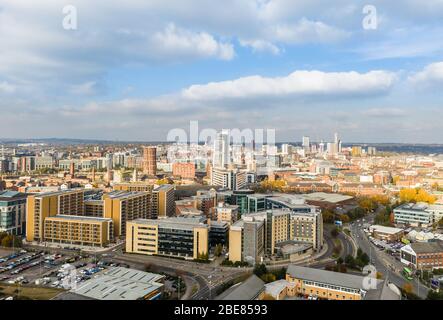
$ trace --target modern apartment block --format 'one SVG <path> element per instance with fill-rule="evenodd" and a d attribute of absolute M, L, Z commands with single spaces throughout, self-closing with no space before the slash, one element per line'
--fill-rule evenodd
<path fill-rule="evenodd" d="M 116 237 L 125 236 L 127 222 L 131 220 L 152 218 L 151 213 L 152 213 L 151 204 L 151 194 L 148 192 L 136 192 L 114 191 L 103 196 L 104 206 L 104 212 L 103 217 L 112 219 L 114 226 L 114 236 Z"/>
<path fill-rule="evenodd" d="M 429 226 L 443 218 L 443 205 L 430 205 L 426 203 L 408 203 L 400 206 L 394 209 L 394 222 L 397 224 L 404 224 L 414 226 Z"/>
<path fill-rule="evenodd" d="M 103 200 L 99 200 L 89 199 L 84 201 L 85 207 L 85 216 L 90 217 L 103 217 L 104 215 L 104 204 Z"/>
<path fill-rule="evenodd" d="M 126 236 L 126 252 L 150 255 L 157 255 L 172 256 L 187 259 L 196 259 L 207 256 L 209 248 L 209 227 L 204 223 L 204 219 L 200 218 L 189 218 L 174 217 L 155 220 L 149 219 L 136 219 L 127 223 Z"/>
<path fill-rule="evenodd" d="M 0 232 L 6 232 L 10 234 L 17 235 L 21 235 L 25 233 L 26 213 L 26 202 L 27 196 L 26 194 L 13 191 L 0 191 Z"/>
<path fill-rule="evenodd" d="M 151 184 L 146 183 L 142 182 L 132 182 L 128 183 L 117 183 L 113 185 L 113 190 L 117 191 L 138 192 L 152 192 L 153 188 L 153 185 Z"/>
<path fill-rule="evenodd" d="M 226 169 L 214 167 L 211 174 L 211 185 L 217 186 L 231 190 L 238 190 L 246 187 L 246 172 L 236 169 Z"/>
<path fill-rule="evenodd" d="M 152 195 L 153 199 L 152 201 L 153 205 L 152 212 L 153 217 L 169 217 L 174 216 L 175 212 L 175 190 L 173 185 L 161 185 L 153 190 Z"/>
<path fill-rule="evenodd" d="M 53 217 L 49 217 L 44 220 L 44 241 L 93 246 L 104 246 L 113 240 L 114 235 L 112 219 L 64 215 L 58 215 Z"/>
<path fill-rule="evenodd" d="M 229 233 L 229 260 L 233 262 L 240 261 L 248 262 L 254 265 L 256 263 L 260 263 L 264 255 L 265 245 L 265 222 L 261 220 L 250 219 L 246 220 L 241 219 L 231 226 Z"/>
<path fill-rule="evenodd" d="M 42 241 L 44 236 L 44 221 L 46 218 L 54 216 L 58 214 L 63 215 L 67 215 L 84 216 L 84 189 L 71 189 L 69 190 L 43 193 L 31 195 L 27 198 L 26 227 L 26 237 L 27 241 Z"/>
<path fill-rule="evenodd" d="M 265 225 L 265 233 L 266 253 L 272 255 L 276 253 L 276 247 L 280 244 L 290 242 L 307 244 L 311 245 L 314 250 L 320 250 L 323 246 L 323 223 L 321 214 L 315 213 L 294 212 L 287 209 L 275 209 L 262 212 L 244 215 L 242 219 L 247 220 L 251 219 L 264 221 Z"/>
<path fill-rule="evenodd" d="M 311 243 L 314 250 L 319 251 L 323 246 L 324 239 L 323 238 L 323 220 L 321 212 L 317 212 L 309 213 L 291 213 L 290 231 L 291 239 L 295 241 Z"/>

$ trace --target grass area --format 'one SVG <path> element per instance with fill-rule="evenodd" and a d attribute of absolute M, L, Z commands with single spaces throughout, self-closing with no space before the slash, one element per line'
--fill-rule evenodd
<path fill-rule="evenodd" d="M 17 285 L 8 284 L 0 283 L 0 296 L 13 296 L 15 300 L 18 292 L 19 296 L 17 297 L 20 299 L 43 300 L 47 300 L 51 299 L 59 294 L 64 291 L 63 289 L 53 288 L 40 287 L 28 286 L 20 286 L 18 289 Z"/>

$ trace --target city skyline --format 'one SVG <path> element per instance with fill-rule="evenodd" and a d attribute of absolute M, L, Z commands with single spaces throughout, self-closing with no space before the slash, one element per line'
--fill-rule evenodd
<path fill-rule="evenodd" d="M 364 1 L 337 1 L 332 5 L 325 1 L 230 1 L 222 6 L 195 1 L 192 11 L 187 4 L 166 5 L 161 2 L 126 1 L 124 8 L 102 1 L 91 3 L 81 0 L 71 1 L 77 18 L 75 28 L 66 30 L 63 25 L 65 19 L 74 13 L 63 3 L 47 0 L 38 4 L 3 0 L 0 4 L 0 40 L 3 44 L 0 54 L 3 63 L 0 67 L 0 111 L 2 115 L 2 137 L 17 138 L 42 138 L 53 137 L 114 140 L 164 141 L 171 128 L 186 128 L 189 120 L 198 120 L 202 126 L 219 130 L 228 126 L 234 128 L 275 128 L 278 141 L 290 141 L 305 134 L 318 141 L 329 137 L 331 132 L 340 131 L 344 140 L 372 143 L 439 143 L 443 138 L 439 121 L 443 114 L 441 106 L 443 99 L 438 90 L 443 82 L 442 44 L 441 1 L 428 1 L 426 5 L 419 1 L 410 0 L 394 4 L 373 0 L 368 12 Z M 376 24 L 365 28 L 365 19 L 376 10 Z"/>

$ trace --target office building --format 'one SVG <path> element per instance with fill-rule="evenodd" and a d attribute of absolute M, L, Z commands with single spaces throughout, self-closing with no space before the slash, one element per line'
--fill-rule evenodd
<path fill-rule="evenodd" d="M 413 266 L 417 270 L 428 270 L 439 269 L 443 268 L 443 241 L 437 241 L 435 242 L 415 242 L 405 246 L 400 249 L 401 258 L 401 262 L 408 266 Z"/>
<path fill-rule="evenodd" d="M 26 213 L 26 205 L 27 195 L 23 193 L 12 191 L 0 191 L 0 232 L 6 232 L 13 235 L 21 235 L 25 233 Z"/>
<path fill-rule="evenodd" d="M 209 248 L 209 227 L 204 223 L 205 219 L 200 217 L 187 218 L 177 217 L 168 218 L 152 220 L 153 219 L 137 219 L 127 223 L 126 236 L 126 252 L 150 255 L 160 255 L 177 257 L 187 259 L 199 259 L 207 257 Z"/>
<path fill-rule="evenodd" d="M 114 191 L 103 196 L 104 204 L 104 218 L 112 219 L 114 227 L 114 236 L 117 237 L 124 236 L 126 231 L 126 225 L 130 220 L 152 218 L 151 200 L 152 202 L 151 194 L 147 192 L 136 192 Z"/>
<path fill-rule="evenodd" d="M 404 224 L 414 226 L 424 226 L 424 227 L 432 225 L 434 223 L 438 222 L 442 219 L 443 215 L 443 205 L 430 205 L 426 203 L 406 203 L 394 209 L 394 222 L 397 224 Z"/>
<path fill-rule="evenodd" d="M 265 252 L 265 222 L 261 220 L 257 220 L 253 219 L 239 220 L 230 227 L 229 236 L 229 260 L 233 262 L 240 261 L 248 262 L 253 265 L 257 263 L 261 263 Z"/>
<path fill-rule="evenodd" d="M 150 175 L 156 175 L 156 165 L 157 159 L 156 161 L 157 156 L 156 152 L 157 148 L 153 146 L 148 146 L 150 147 L 144 147 L 143 150 L 143 170 L 145 174 Z"/>
<path fill-rule="evenodd" d="M 114 236 L 113 231 L 113 224 L 112 219 L 66 215 L 57 215 L 52 217 L 47 217 L 44 221 L 44 237 L 43 241 L 58 243 L 63 243 L 79 245 L 96 246 L 104 247 L 112 241 Z"/>
<path fill-rule="evenodd" d="M 152 193 L 153 203 L 152 213 L 153 217 L 169 217 L 174 216 L 175 212 L 175 190 L 173 185 L 169 185 L 165 184 L 167 185 L 162 185 L 154 189 Z"/>
<path fill-rule="evenodd" d="M 42 241 L 44 234 L 44 221 L 47 217 L 51 217 L 58 214 L 63 215 L 67 215 L 84 216 L 84 189 L 70 189 L 61 191 L 42 193 L 31 195 L 27 198 L 26 227 L 26 237 L 27 241 Z"/>

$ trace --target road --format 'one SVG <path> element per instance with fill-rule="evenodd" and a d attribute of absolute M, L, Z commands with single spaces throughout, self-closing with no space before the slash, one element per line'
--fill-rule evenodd
<path fill-rule="evenodd" d="M 350 229 L 353 237 L 361 249 L 369 255 L 373 265 L 376 267 L 377 271 L 382 273 L 386 277 L 393 283 L 400 288 L 407 284 L 411 284 L 415 294 L 424 299 L 427 295 L 429 289 L 421 283 L 420 283 L 418 279 L 411 281 L 406 280 L 401 274 L 402 269 L 404 265 L 396 259 L 382 251 L 372 244 L 363 230 L 357 223 L 355 223 L 350 225 Z M 368 223 L 373 222 L 373 216 L 371 216 Z"/>

